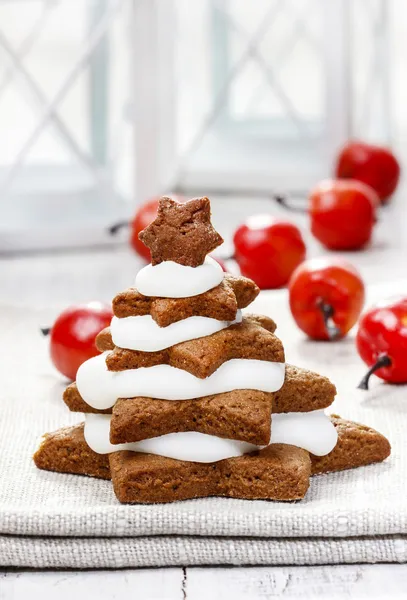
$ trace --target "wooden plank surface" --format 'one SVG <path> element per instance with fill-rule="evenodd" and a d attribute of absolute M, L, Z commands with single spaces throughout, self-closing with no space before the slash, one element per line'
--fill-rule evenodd
<path fill-rule="evenodd" d="M 407 593 L 407 565 L 348 565 L 347 566 L 299 567 L 256 567 L 220 569 L 187 568 L 186 597 L 190 600 L 198 600 L 206 598 L 213 600 L 230 599 L 234 600 L 263 599 L 274 597 L 311 599 L 316 598 L 330 599 L 335 598 L 405 598 Z"/>
<path fill-rule="evenodd" d="M 407 565 L 345 565 L 341 566 L 305 567 L 259 567 L 146 569 L 114 571 L 55 572 L 21 571 L 0 571 L 0 600 L 16 600 L 41 597 L 41 600 L 80 600 L 86 597 L 102 600 L 126 598 L 148 600 L 252 600 L 281 597 L 310 599 L 353 598 L 390 599 L 407 598 Z"/>
<path fill-rule="evenodd" d="M 0 600 L 40 600 L 81 600 L 86 598 L 90 600 L 125 599 L 159 600 L 166 599 L 182 600 L 183 571 L 179 568 L 171 569 L 148 569 L 113 571 L 58 571 L 0 571 Z"/>

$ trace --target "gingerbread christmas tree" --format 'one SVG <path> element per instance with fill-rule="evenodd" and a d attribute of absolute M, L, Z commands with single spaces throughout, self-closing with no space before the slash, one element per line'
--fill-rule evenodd
<path fill-rule="evenodd" d="M 169 502 L 199 497 L 218 496 L 249 499 L 298 500 L 306 495 L 311 475 L 356 467 L 384 460 L 391 453 L 387 439 L 372 429 L 324 413 L 335 397 L 335 387 L 326 377 L 285 363 L 283 344 L 275 334 L 276 324 L 268 317 L 241 313 L 258 296 L 259 290 L 251 280 L 223 273 L 220 265 L 206 255 L 224 241 L 211 225 L 209 199 L 199 198 L 180 205 L 168 198 L 161 198 L 157 217 L 139 236 L 150 249 L 153 262 L 138 273 L 134 286 L 113 298 L 114 316 L 110 327 L 99 334 L 96 341 L 101 354 L 83 364 L 78 371 L 77 380 L 66 389 L 63 400 L 71 411 L 85 413 L 85 423 L 46 434 L 33 460 L 40 469 L 111 479 L 118 501 L 129 503 Z"/>

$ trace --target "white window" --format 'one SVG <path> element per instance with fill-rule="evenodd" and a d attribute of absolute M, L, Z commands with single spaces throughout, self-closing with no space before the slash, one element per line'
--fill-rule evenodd
<path fill-rule="evenodd" d="M 382 140 L 388 138 L 389 83 L 386 45 L 389 37 L 389 4 L 384 0 L 367 0 L 357 3 L 346 0 L 258 0 L 209 0 L 192 3 L 182 0 L 175 2 L 177 31 L 174 41 L 177 60 L 176 88 L 177 124 L 176 146 L 178 161 L 174 168 L 174 183 L 180 187 L 228 191 L 269 191 L 277 189 L 303 191 L 331 172 L 333 160 L 339 146 L 355 132 L 365 136 L 379 133 Z"/>
<path fill-rule="evenodd" d="M 3 0 L 0 5 L 0 249 L 21 249 L 37 247 L 96 243 L 109 240 L 105 227 L 125 209 L 125 199 L 130 197 L 131 189 L 126 172 L 133 169 L 129 92 L 130 86 L 129 49 L 130 31 L 128 15 L 132 3 L 126 0 Z"/>
<path fill-rule="evenodd" d="M 390 114 L 404 120 L 404 103 L 395 104 L 391 92 L 392 84 L 403 85 L 401 75 L 407 5 L 385 0 L 255 0 L 18 0 L 0 1 L 0 250 L 108 242 L 107 225 L 133 212 L 134 205 L 152 194 L 178 189 L 199 193 L 285 190 L 300 193 L 330 172 L 336 148 L 352 134 L 388 141 Z"/>

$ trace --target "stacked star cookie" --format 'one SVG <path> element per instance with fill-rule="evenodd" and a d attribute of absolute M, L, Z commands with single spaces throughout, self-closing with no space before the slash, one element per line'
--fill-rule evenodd
<path fill-rule="evenodd" d="M 390 453 L 389 441 L 374 430 L 323 412 L 335 398 L 336 388 L 326 377 L 285 363 L 283 345 L 275 334 L 276 324 L 268 317 L 241 313 L 259 294 L 257 286 L 248 279 L 225 274 L 217 263 L 206 255 L 223 241 L 210 223 L 210 206 L 208 198 L 194 199 L 182 205 L 164 197 L 160 202 L 157 218 L 139 236 L 151 251 L 152 263 L 138 273 L 135 285 L 113 299 L 114 316 L 110 327 L 97 336 L 97 345 L 102 354 L 83 364 L 78 372 L 77 381 L 66 389 L 63 399 L 70 410 L 85 413 L 85 423 L 46 435 L 33 460 L 40 469 L 80 474 L 112 480 L 114 490 L 120 502 L 137 503 L 168 502 L 198 497 L 217 496 L 250 499 L 295 500 L 303 498 L 308 488 L 311 475 L 355 467 L 384 460 Z"/>

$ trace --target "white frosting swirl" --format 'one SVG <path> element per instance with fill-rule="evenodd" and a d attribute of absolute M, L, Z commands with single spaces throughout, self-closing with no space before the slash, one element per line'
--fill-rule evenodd
<path fill-rule="evenodd" d="M 271 443 L 278 443 L 289 444 L 300 447 L 317 456 L 323 456 L 329 453 L 336 445 L 338 437 L 337 431 L 332 422 L 325 414 L 323 410 L 316 410 L 308 412 L 297 412 L 277 414 L 273 414 L 272 419 L 272 424 Z"/>
<path fill-rule="evenodd" d="M 221 321 L 211 318 L 199 316 L 193 316 L 171 324 L 166 327 L 160 327 L 150 315 L 140 316 L 131 316 L 123 318 L 112 317 L 111 325 L 111 333 L 113 342 L 117 347 L 139 351 L 153 352 L 168 348 L 181 342 L 208 336 L 241 321 L 243 316 L 238 309 L 235 321 Z"/>
<path fill-rule="evenodd" d="M 181 460 L 206 463 L 242 455 L 260 448 L 246 442 L 221 438 L 196 432 L 190 432 L 172 433 L 138 442 L 114 445 L 110 443 L 110 415 L 87 414 L 85 424 L 85 439 L 90 448 L 97 453 L 104 454 L 124 450 L 154 454 Z M 304 449 L 318 456 L 326 455 L 334 448 L 337 442 L 337 432 L 331 420 L 320 410 L 305 413 L 298 413 L 276 414 L 272 415 L 272 430 L 270 443 L 277 443 L 290 444 Z"/>
<path fill-rule="evenodd" d="M 100 454 L 105 454 L 117 451 L 124 450 L 154 454 L 171 458 L 196 462 L 215 462 L 227 458 L 237 456 L 254 451 L 258 448 L 250 443 L 220 438 L 196 432 L 190 432 L 172 433 L 161 436 L 132 443 L 112 445 L 109 441 L 111 415 L 86 414 L 84 433 L 86 442 L 91 449 Z"/>
<path fill-rule="evenodd" d="M 224 278 L 224 273 L 220 265 L 215 260 L 208 256 L 202 265 L 195 267 L 185 266 L 172 261 L 166 261 L 154 266 L 150 264 L 141 269 L 136 276 L 135 285 L 138 291 L 143 295 L 155 297 L 178 298 L 192 297 L 206 292 L 220 284 Z"/>
<path fill-rule="evenodd" d="M 103 353 L 86 361 L 78 370 L 76 383 L 81 396 L 90 406 L 102 410 L 112 407 L 118 398 L 126 398 L 140 396 L 172 400 L 186 400 L 231 391 L 237 389 L 254 389 L 267 392 L 273 392 L 279 390 L 283 384 L 285 375 L 285 364 L 281 363 L 247 359 L 233 359 L 224 363 L 210 376 L 204 379 L 200 379 L 186 371 L 167 365 L 161 365 L 115 372 L 108 370 L 105 361 L 107 353 Z"/>

